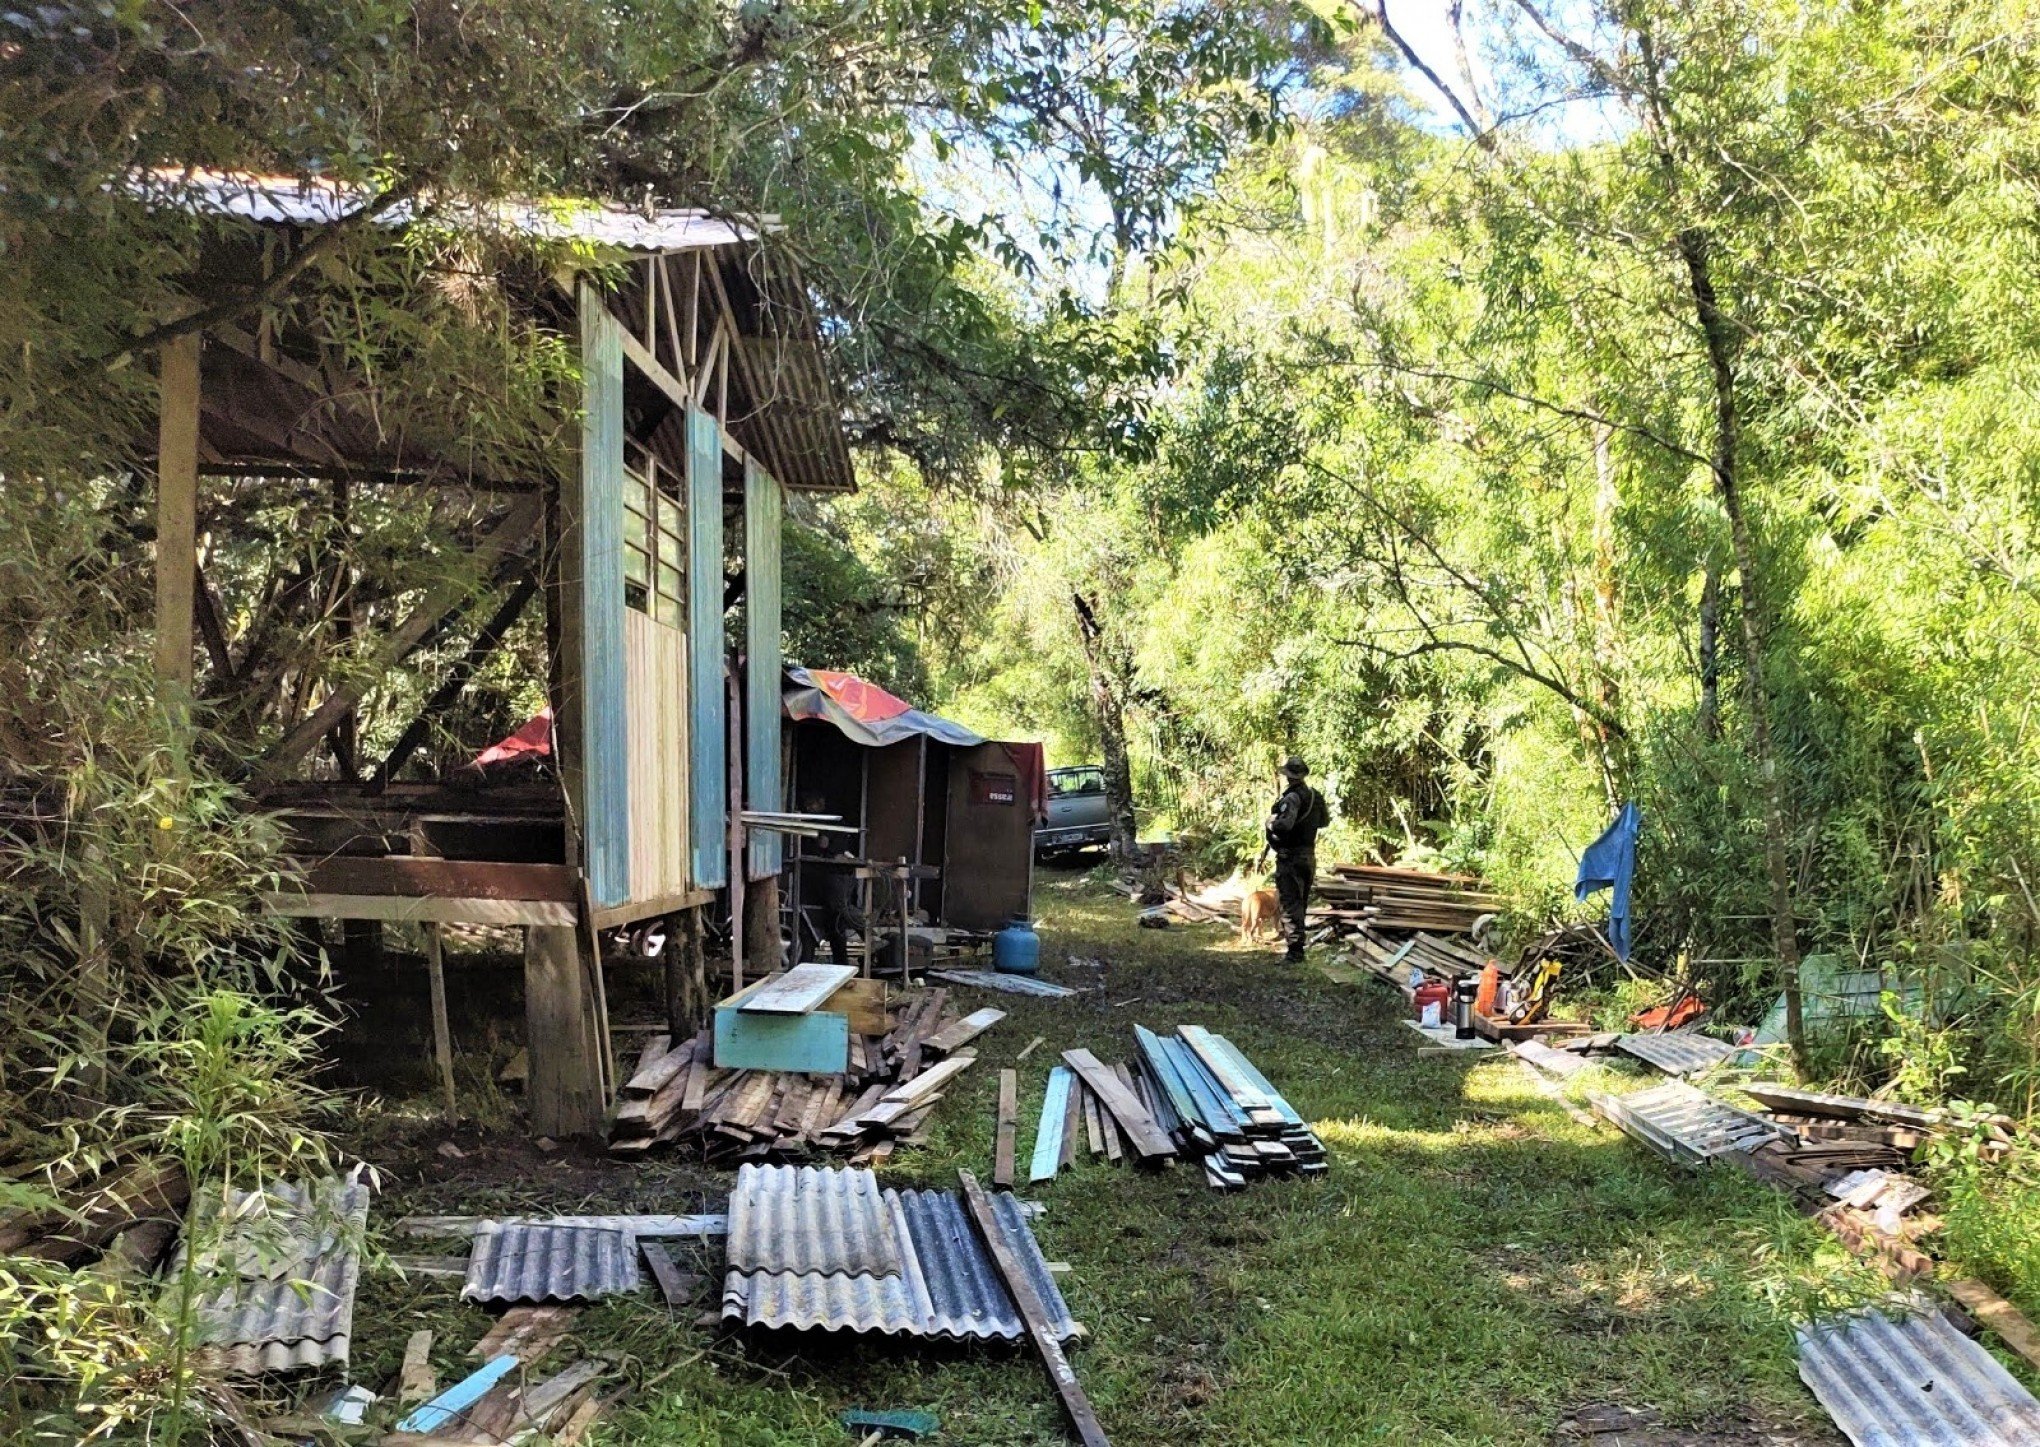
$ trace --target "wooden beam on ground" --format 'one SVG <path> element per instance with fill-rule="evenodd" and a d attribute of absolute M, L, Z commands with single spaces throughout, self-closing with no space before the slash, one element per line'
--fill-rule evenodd
<path fill-rule="evenodd" d="M 1036 1183 L 1052 1179 L 1059 1170 L 1062 1152 L 1063 1130 L 1069 1098 L 1075 1088 L 1075 1075 L 1065 1066 L 1059 1065 L 1052 1068 L 1046 1088 L 1030 1166 L 1030 1183 Z"/>
<path fill-rule="evenodd" d="M 925 1049 L 941 1054 L 948 1054 L 969 1042 L 1005 1018 L 1005 1011 L 987 1007 L 967 1015 L 927 1038 L 924 1044 Z"/>
<path fill-rule="evenodd" d="M 1076 1072 L 1123 1129 L 1138 1155 L 1144 1159 L 1166 1159 L 1176 1155 L 1174 1143 L 1113 1073 L 1088 1050 L 1079 1049 L 1063 1052 L 1063 1060 Z"/>
<path fill-rule="evenodd" d="M 434 1335 L 431 1330 L 420 1330 L 412 1334 L 407 1341 L 400 1369 L 398 1395 L 399 1404 L 406 1406 L 432 1398 L 438 1390 L 435 1375 L 428 1356 Z"/>
<path fill-rule="evenodd" d="M 648 1242 L 642 1244 L 640 1248 L 667 1305 L 674 1307 L 684 1307 L 692 1302 L 699 1279 L 680 1271 L 666 1247 L 660 1244 Z"/>
<path fill-rule="evenodd" d="M 443 968 L 442 932 L 439 923 L 433 922 L 425 927 L 426 959 L 429 982 L 435 1059 L 443 1090 L 446 1116 L 449 1122 L 458 1118 L 448 1009 Z"/>
<path fill-rule="evenodd" d="M 974 1176 L 968 1171 L 958 1171 L 966 1207 L 993 1264 L 1014 1301 L 1057 1396 L 1073 1436 L 1086 1447 L 1109 1447 L 1109 1442 L 1055 1334 L 1046 1309 L 1032 1281 L 1016 1259 L 1000 1230 L 990 1200 Z"/>
<path fill-rule="evenodd" d="M 1970 1277 L 1945 1283 L 1949 1292 L 1975 1319 L 1991 1329 L 2013 1350 L 2036 1368 L 2040 1368 L 2040 1331 L 2008 1301 L 1982 1282 Z"/>
<path fill-rule="evenodd" d="M 1011 1190 L 1014 1183 L 1016 1143 L 1018 1120 L 1017 1073 L 1016 1069 L 1002 1069 L 999 1073 L 994 1165 L 992 1179 L 995 1188 Z"/>
<path fill-rule="evenodd" d="M 193 666 L 192 652 L 196 571 L 196 522 L 200 404 L 200 334 L 194 333 L 166 341 L 160 350 L 159 419 L 157 456 L 156 605 L 155 675 L 163 701 L 179 708 L 190 701 Z M 323 727 L 307 741 L 307 747 L 324 732 Z"/>

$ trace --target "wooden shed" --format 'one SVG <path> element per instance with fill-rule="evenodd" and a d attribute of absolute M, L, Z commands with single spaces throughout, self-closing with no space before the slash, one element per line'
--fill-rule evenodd
<path fill-rule="evenodd" d="M 459 224 L 535 241 L 570 241 L 575 259 L 524 290 L 531 318 L 573 353 L 581 380 L 559 452 L 537 477 L 494 477 L 378 425 L 376 388 L 320 337 L 290 335 L 281 315 L 262 310 L 188 331 L 163 345 L 158 435 L 158 673 L 167 703 L 193 698 L 196 620 L 217 670 L 215 606 L 195 549 L 200 476 L 315 479 L 336 487 L 460 487 L 490 500 L 470 545 L 484 589 L 432 589 L 380 640 L 380 660 L 399 669 L 427 637 L 465 636 L 485 655 L 535 596 L 545 608 L 554 769 L 506 787 L 403 779 L 430 721 L 474 674 L 456 667 L 378 767 L 310 768 L 307 762 L 346 725 L 371 681 L 330 687 L 253 767 L 253 788 L 285 821 L 308 886 L 270 897 L 280 914 L 362 921 L 467 922 L 524 926 L 531 1121 L 542 1134 L 596 1132 L 614 1080 L 596 931 L 667 915 L 699 956 L 700 908 L 727 890 L 740 932 L 746 883 L 777 881 L 778 838 L 743 835 L 740 808 L 781 808 L 780 531 L 784 490 L 843 491 L 853 486 L 837 397 L 824 369 L 816 320 L 797 275 L 755 229 L 701 213 L 553 201 L 450 211 Z M 398 247 L 415 212 L 327 182 L 178 169 L 137 178 L 150 200 L 218 219 L 223 240 L 192 282 L 201 299 L 259 285 L 333 226 L 372 225 Z M 707 1006 L 699 975 L 682 985 L 695 1012 Z"/>
<path fill-rule="evenodd" d="M 996 931 L 1016 916 L 1031 914 L 1033 832 L 1046 805 L 1042 745 L 988 740 L 951 720 L 915 708 L 878 686 L 848 673 L 794 666 L 787 669 L 783 705 L 791 727 L 791 796 L 803 806 L 813 804 L 855 829 L 854 855 L 874 869 L 904 861 L 918 869 L 908 884 L 909 903 L 933 924 L 970 932 Z"/>

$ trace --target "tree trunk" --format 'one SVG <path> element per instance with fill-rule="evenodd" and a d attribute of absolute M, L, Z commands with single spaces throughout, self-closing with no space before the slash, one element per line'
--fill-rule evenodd
<path fill-rule="evenodd" d="M 1711 558 L 1705 565 L 1703 588 L 1698 611 L 1699 723 L 1703 737 L 1710 741 L 1718 741 L 1721 733 L 1719 706 L 1719 641 L 1720 575 Z"/>
<path fill-rule="evenodd" d="M 1807 1066 L 1800 981 L 1800 959 L 1793 902 L 1785 790 L 1771 729 L 1771 697 L 1764 671 L 1768 628 L 1755 546 L 1739 493 L 1739 421 L 1735 396 L 1734 335 L 1721 311 L 1710 272 L 1707 235 L 1689 227 L 1677 233 L 1677 245 L 1687 273 L 1696 318 L 1707 348 L 1716 410 L 1715 443 L 1711 462 L 1717 493 L 1728 521 L 1740 583 L 1739 618 L 1746 655 L 1745 668 L 1752 749 L 1758 764 L 1763 791 L 1765 856 L 1769 886 L 1774 949 L 1778 957 L 1786 1010 L 1786 1033 L 1796 1064 L 1804 1071 Z"/>
<path fill-rule="evenodd" d="M 1071 596 L 1079 625 L 1101 751 L 1103 772 L 1112 832 L 1111 853 L 1120 863 L 1130 863 L 1139 851 L 1124 708 L 1126 678 L 1113 675 L 1125 672 L 1124 661 L 1116 658 L 1098 617 L 1094 601 L 1075 591 Z"/>

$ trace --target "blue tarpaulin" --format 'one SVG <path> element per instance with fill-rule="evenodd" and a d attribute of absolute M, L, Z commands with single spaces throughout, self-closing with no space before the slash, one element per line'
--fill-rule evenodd
<path fill-rule="evenodd" d="M 1630 903 L 1642 814 L 1634 803 L 1625 803 L 1612 824 L 1581 856 L 1575 894 L 1581 901 L 1602 888 L 1613 888 L 1607 934 L 1618 959 L 1627 961 L 1631 946 Z"/>

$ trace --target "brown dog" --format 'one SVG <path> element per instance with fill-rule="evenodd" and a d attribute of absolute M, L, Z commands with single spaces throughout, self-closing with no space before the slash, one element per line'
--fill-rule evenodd
<path fill-rule="evenodd" d="M 1240 929 L 1238 938 L 1240 943 L 1247 943 L 1273 931 L 1279 907 L 1278 897 L 1274 890 L 1264 888 L 1249 892 L 1242 900 Z"/>

